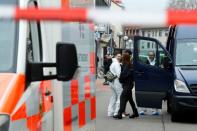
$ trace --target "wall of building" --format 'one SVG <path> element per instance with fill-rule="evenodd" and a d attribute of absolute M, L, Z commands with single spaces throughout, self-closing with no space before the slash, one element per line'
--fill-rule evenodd
<path fill-rule="evenodd" d="M 166 46 L 167 39 L 168 35 L 168 28 L 166 27 L 162 28 L 164 27 L 160 27 L 156 28 L 145 28 L 139 29 L 139 35 L 141 36 L 150 37 L 154 38 L 158 40 L 165 46 Z"/>
<path fill-rule="evenodd" d="M 103 66 L 104 50 L 104 46 L 106 46 L 106 43 L 104 44 L 100 42 L 102 35 L 103 34 L 108 34 L 109 32 L 109 25 L 107 24 L 96 23 L 95 26 L 97 26 L 97 30 L 95 30 L 95 34 L 96 50 L 96 55 L 97 55 L 99 59 L 98 66 L 99 67 Z M 111 4 L 111 0 L 95 0 L 96 4 L 96 7 L 99 7 L 110 8 Z M 96 38 L 97 37 L 99 38 Z"/>
<path fill-rule="evenodd" d="M 113 33 L 113 38 L 115 42 L 117 48 L 119 48 L 119 39 L 118 34 L 121 32 L 123 32 L 122 25 L 114 23 L 115 24 L 111 24 L 110 27 L 112 29 Z M 122 10 L 122 7 L 117 4 L 116 4 L 112 2 L 111 5 L 111 7 L 109 8 L 117 10 Z M 121 41 L 120 48 L 124 47 L 123 46 L 122 42 Z"/>
<path fill-rule="evenodd" d="M 154 38 L 158 40 L 165 46 L 166 46 L 167 39 L 168 35 L 168 27 L 162 27 L 146 28 L 138 27 L 126 26 L 128 27 L 124 27 L 124 32 L 128 37 L 133 38 L 135 36 L 139 36 L 150 37 Z"/>

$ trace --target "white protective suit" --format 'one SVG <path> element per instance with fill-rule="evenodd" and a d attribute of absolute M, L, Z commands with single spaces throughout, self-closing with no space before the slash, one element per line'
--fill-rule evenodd
<path fill-rule="evenodd" d="M 111 81 L 110 85 L 112 92 L 112 96 L 111 96 L 108 108 L 108 116 L 113 116 L 117 115 L 120 107 L 120 98 L 123 88 L 122 90 L 122 86 L 120 82 L 119 83 L 119 77 L 121 72 L 121 66 L 117 59 L 115 58 L 113 58 L 112 61 L 112 63 L 110 67 L 110 71 L 115 75 L 118 77 L 118 78 L 116 78 L 112 83 Z"/>

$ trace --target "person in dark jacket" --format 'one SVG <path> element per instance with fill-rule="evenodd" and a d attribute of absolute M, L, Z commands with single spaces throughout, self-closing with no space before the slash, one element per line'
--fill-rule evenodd
<path fill-rule="evenodd" d="M 120 108 L 118 114 L 119 115 L 114 116 L 114 118 L 121 119 L 122 119 L 122 114 L 125 110 L 127 102 L 129 101 L 130 104 L 132 108 L 133 112 L 133 113 L 134 114 L 130 115 L 130 119 L 131 118 L 139 117 L 139 115 L 134 101 L 132 95 L 132 91 L 134 84 L 133 71 L 133 67 L 130 57 L 131 56 L 127 53 L 123 54 L 123 56 L 122 68 L 119 80 L 121 84 L 122 83 L 123 90 L 120 98 Z"/>
<path fill-rule="evenodd" d="M 109 70 L 110 66 L 112 62 L 112 58 L 108 55 L 105 55 L 104 60 L 104 74 L 106 74 Z M 106 78 L 105 79 L 105 83 L 104 81 L 103 85 L 109 85 L 109 84 Z"/>
<path fill-rule="evenodd" d="M 130 57 L 131 62 L 132 60 L 132 52 L 129 48 L 128 50 L 125 50 L 124 53 L 129 55 Z M 124 111 L 122 115 L 123 118 L 130 115 L 127 113 L 125 112 L 127 111 Z"/>

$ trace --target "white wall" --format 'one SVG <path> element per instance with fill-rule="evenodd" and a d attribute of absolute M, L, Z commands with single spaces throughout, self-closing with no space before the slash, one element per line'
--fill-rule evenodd
<path fill-rule="evenodd" d="M 142 35 L 143 30 L 145 32 L 144 35 L 146 37 L 150 37 L 154 38 L 158 40 L 165 46 L 166 46 L 167 39 L 168 35 L 167 37 L 165 34 L 168 29 L 166 28 L 157 28 L 153 29 L 140 29 L 140 33 L 141 37 Z M 161 32 L 161 37 L 159 34 L 160 30 Z M 148 35 L 149 33 L 150 35 L 151 36 Z M 154 31 L 154 36 L 153 34 Z"/>
<path fill-rule="evenodd" d="M 119 47 L 119 38 L 117 36 L 119 32 L 123 32 L 122 27 L 121 25 L 117 24 L 112 24 L 110 25 L 112 30 L 113 30 L 113 37 L 116 44 L 116 47 Z M 111 8 L 111 9 L 115 9 L 118 10 L 116 9 L 122 10 L 122 8 L 114 3 L 112 1 Z"/>

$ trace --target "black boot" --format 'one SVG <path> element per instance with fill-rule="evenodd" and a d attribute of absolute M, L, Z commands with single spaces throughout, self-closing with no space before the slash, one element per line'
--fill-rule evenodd
<path fill-rule="evenodd" d="M 129 118 L 132 118 L 139 117 L 139 114 L 132 114 L 134 115 L 130 115 Z"/>
<path fill-rule="evenodd" d="M 139 115 L 137 109 L 135 109 L 134 112 L 134 114 L 129 116 L 129 118 L 132 118 L 139 117 Z"/>
<path fill-rule="evenodd" d="M 113 116 L 113 118 L 118 119 L 122 119 L 122 115 L 117 115 Z"/>

